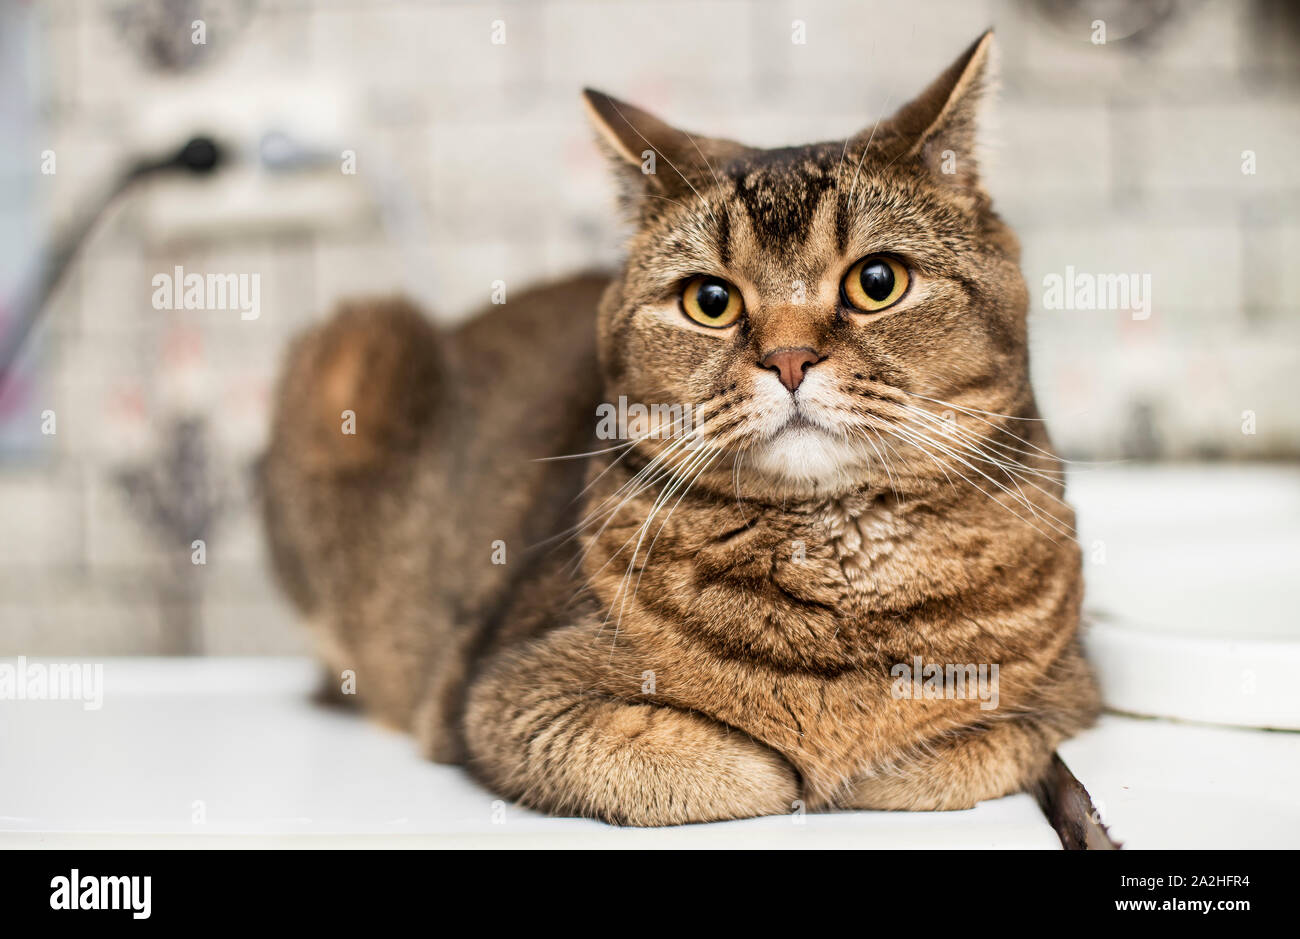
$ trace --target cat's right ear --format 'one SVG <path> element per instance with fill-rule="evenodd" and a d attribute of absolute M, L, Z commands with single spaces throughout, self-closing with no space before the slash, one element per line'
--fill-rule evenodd
<path fill-rule="evenodd" d="M 713 167 L 743 152 L 746 148 L 732 141 L 693 135 L 673 127 L 640 108 L 593 89 L 584 89 L 583 98 L 589 117 L 598 133 L 598 143 L 610 161 L 619 182 L 621 199 L 631 214 L 636 215 L 647 194 L 675 198 L 691 193 L 710 180 Z"/>

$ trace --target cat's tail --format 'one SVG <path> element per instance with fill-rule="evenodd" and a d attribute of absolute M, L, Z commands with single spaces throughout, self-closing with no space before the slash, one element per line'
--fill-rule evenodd
<path fill-rule="evenodd" d="M 271 439 L 259 469 L 264 524 L 272 560 L 282 584 L 302 611 L 312 613 L 322 600 L 312 568 L 313 559 L 347 546 L 366 527 L 376 490 L 392 485 L 428 435 L 445 388 L 439 334 L 432 324 L 407 300 L 395 298 L 344 303 L 330 319 L 293 340 L 274 394 Z"/>

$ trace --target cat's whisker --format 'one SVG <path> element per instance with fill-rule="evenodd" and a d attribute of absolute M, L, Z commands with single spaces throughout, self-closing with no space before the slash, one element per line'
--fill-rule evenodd
<path fill-rule="evenodd" d="M 963 413 L 993 428 L 1008 437 L 1031 448 L 1037 456 L 1057 463 L 1066 464 L 1070 462 L 1020 436 L 1015 434 L 1005 427 L 980 415 L 988 415 L 1009 420 L 1040 421 L 1042 418 L 1028 418 L 1005 415 L 973 409 L 906 391 L 905 393 Z M 898 403 L 901 408 L 906 406 Z"/>
<path fill-rule="evenodd" d="M 882 466 L 885 470 L 890 487 L 895 497 L 896 505 L 901 504 L 901 498 L 894 483 L 892 473 L 883 453 L 872 439 L 867 437 L 867 441 L 877 454 Z M 879 439 L 878 434 L 875 439 Z"/>
<path fill-rule="evenodd" d="M 630 564 L 634 565 L 644 538 L 653 519 L 657 513 L 687 477 L 710 455 L 710 451 L 702 450 L 689 458 L 684 466 L 679 470 L 656 498 L 646 518 L 640 527 L 638 541 L 632 555 Z"/>
<path fill-rule="evenodd" d="M 597 538 L 623 505 L 662 477 L 661 470 L 675 451 L 680 450 L 683 442 L 691 439 L 689 433 L 669 439 L 652 457 L 650 461 L 598 504 L 579 522 L 540 542 L 535 546 L 543 546 L 558 541 L 557 548 L 581 534 L 583 530 L 603 518 L 607 521 L 596 534 Z M 583 487 L 573 501 L 578 501 L 602 478 L 635 449 L 628 445 L 623 452 Z M 588 547 L 572 562 L 572 570 L 578 570 L 587 553 Z M 648 439 L 658 439 L 658 435 L 643 435 L 630 443 L 641 443 Z M 626 491 L 629 495 L 611 508 L 606 508 Z M 685 415 L 670 424 L 670 430 L 679 422 L 686 421 Z"/>
<path fill-rule="evenodd" d="M 1043 474 L 1016 461 L 1002 459 L 999 455 L 989 453 L 971 442 L 960 438 L 949 438 L 954 446 L 975 460 L 993 467 L 1006 475 L 1026 484 L 1055 501 L 1065 506 L 1064 500 L 1055 492 L 1042 486 L 1036 479 L 1058 488 L 1063 482 L 1059 477 Z"/>
<path fill-rule="evenodd" d="M 631 600 L 634 601 L 639 590 L 639 586 L 658 538 L 670 520 L 674 511 L 686 496 L 697 481 L 713 464 L 723 451 L 714 451 L 692 475 L 666 516 L 646 550 L 644 559 L 631 595 Z M 651 513 L 646 523 L 647 529 L 657 510 Z"/>
<path fill-rule="evenodd" d="M 713 178 L 716 185 L 721 189 L 721 182 L 712 165 L 708 160 L 696 141 L 693 135 L 685 131 L 681 131 L 689 140 L 696 151 L 700 156 Z"/>
<path fill-rule="evenodd" d="M 647 193 L 645 197 L 659 199 L 663 201 L 667 201 L 679 206 L 689 212 L 689 207 L 678 200 L 673 199 L 669 197 L 651 193 Z"/>
<path fill-rule="evenodd" d="M 733 467 L 732 476 L 735 495 L 738 508 L 743 508 L 743 502 L 740 489 L 739 463 L 744 451 L 740 449 L 736 449 L 733 461 Z"/>
<path fill-rule="evenodd" d="M 1019 501 L 1026 505 L 1035 516 L 1039 516 L 1039 509 L 1033 504 L 1020 485 L 1021 481 L 1017 474 L 1004 463 L 977 455 L 968 447 L 961 449 L 949 447 L 932 436 L 927 434 L 918 425 L 911 423 L 910 429 L 929 440 L 944 453 L 958 458 L 965 465 L 979 473 L 979 469 L 958 455 L 964 451 L 972 459 L 989 465 L 1000 471 L 1010 485 L 1015 488 Z M 1056 497 L 1031 482 L 1030 485 L 1052 498 Z M 986 478 L 996 482 L 995 478 L 981 473 Z M 1063 520 L 1056 520 L 1064 525 Z"/>
<path fill-rule="evenodd" d="M 947 408 L 951 408 L 971 414 L 979 414 L 1011 420 L 1017 420 L 1027 422 L 1044 422 L 1042 417 L 1028 417 L 995 412 L 959 405 L 955 403 L 927 396 L 922 394 L 901 389 L 896 389 L 902 393 L 934 403 Z"/>
<path fill-rule="evenodd" d="M 574 501 L 581 499 L 590 489 L 625 457 L 632 450 L 628 449 L 617 459 L 613 461 L 607 466 L 580 490 Z M 674 435 L 673 431 L 682 429 L 675 427 L 679 422 L 684 426 L 687 417 L 684 411 L 682 416 L 669 423 L 669 433 L 666 439 L 678 439 L 678 436 L 688 436 L 689 434 Z M 696 407 L 702 407 L 712 399 L 707 399 Z M 637 443 L 648 438 L 643 437 Z"/>
<path fill-rule="evenodd" d="M 1002 458 L 997 454 L 989 452 L 978 444 L 962 436 L 965 430 L 926 412 L 918 412 L 940 425 L 954 445 L 960 446 L 973 458 L 996 467 L 1014 480 L 1022 481 L 1049 498 L 1067 508 L 1069 504 L 1056 493 L 1045 488 L 1034 481 L 1034 477 L 1057 486 L 1061 485 L 1062 481 L 1058 476 L 1026 466 L 1021 462 Z"/>
<path fill-rule="evenodd" d="M 1061 484 L 1065 473 L 1061 471 L 1050 471 L 1028 466 L 1018 459 L 988 450 L 984 443 L 997 446 L 996 442 L 972 433 L 954 423 L 925 412 L 912 411 L 930 422 L 926 427 L 934 426 L 953 446 L 959 447 L 974 458 L 987 463 L 1027 481 L 1031 476 L 1052 484 Z M 917 426 L 913 419 L 904 422 Z M 1042 490 L 1047 494 L 1055 497 L 1052 493 Z"/>
<path fill-rule="evenodd" d="M 968 485 L 1040 534 L 1047 538 L 1055 544 L 1061 544 L 1053 536 L 1003 502 L 990 492 L 953 467 L 953 472 Z M 936 456 L 930 452 L 922 445 L 890 430 L 884 432 L 896 436 L 905 443 L 909 443 L 918 449 L 947 474 L 947 470 Z M 950 477 L 949 482 L 956 488 Z"/>
<path fill-rule="evenodd" d="M 1010 463 L 971 445 L 970 441 L 950 438 L 952 447 L 936 439 L 928 433 L 928 429 L 905 417 L 892 419 L 877 413 L 877 422 L 863 426 L 867 432 L 883 430 L 921 451 L 945 476 L 950 486 L 956 487 L 945 463 L 937 458 L 931 448 L 961 463 L 1027 508 L 1035 516 L 1062 534 L 1067 534 L 1070 528 L 1069 524 L 1049 512 L 1034 505 L 1020 487 L 1019 482 L 1024 482 L 1068 508 L 1067 503 L 1019 473 L 1029 469 L 1018 463 Z M 995 467 L 1009 479 L 1015 492 L 968 461 L 962 453 Z M 992 496 L 959 470 L 953 469 L 959 477 L 987 496 Z M 921 412 L 923 416 L 943 425 L 945 429 L 953 429 L 951 423 L 927 412 Z M 896 402 L 887 402 L 903 408 L 908 407 Z M 1052 522 L 1048 524 L 1043 517 L 1044 512 Z"/>
<path fill-rule="evenodd" d="M 701 464 L 687 484 L 660 526 L 646 551 L 647 562 L 659 537 L 677 507 L 689 492 L 694 485 L 711 467 L 718 457 L 725 451 L 712 449 L 710 457 Z"/>
<path fill-rule="evenodd" d="M 634 439 L 611 447 L 581 453 L 557 455 L 532 459 L 528 462 L 545 462 L 564 461 L 585 458 L 611 452 L 633 446 L 640 440 Z"/>
<path fill-rule="evenodd" d="M 619 512 L 627 503 L 641 495 L 663 478 L 673 472 L 672 468 L 668 463 L 668 458 L 682 448 L 675 443 L 659 454 L 606 499 L 581 522 L 576 527 L 576 534 L 603 517 L 604 522 L 591 538 L 574 563 L 580 568 L 587 554 Z M 618 498 L 625 490 L 626 494 L 610 510 L 603 507 Z"/>
<path fill-rule="evenodd" d="M 924 409 L 908 405 L 898 405 L 908 411 L 940 425 L 950 434 L 959 435 L 978 444 L 992 446 L 1011 453 L 1015 453 L 1035 459 L 1047 459 L 1042 454 L 1009 445 L 996 440 L 989 436 L 980 434 Z M 1049 477 L 1062 478 L 1067 474 L 1065 470 L 1034 469 L 1033 472 Z"/>
<path fill-rule="evenodd" d="M 916 424 L 900 428 L 914 433 L 944 453 L 960 461 L 961 463 L 1010 494 L 1010 490 L 995 478 L 985 473 L 962 456 L 960 451 L 955 449 L 927 434 Z M 1044 516 L 1069 530 L 1069 524 L 1041 507 L 1034 505 L 1024 493 L 1012 469 L 1001 463 L 985 459 L 981 461 L 989 463 L 1000 469 L 1015 489 L 1019 501 L 1038 517 Z M 1067 508 L 1069 506 L 1052 493 L 1045 490 L 1028 480 L 1022 480 Z M 978 460 L 982 458 L 971 455 Z"/>
<path fill-rule="evenodd" d="M 654 455 L 647 465 L 619 488 L 610 498 L 616 497 L 623 489 L 634 486 L 640 474 L 650 472 L 657 464 L 666 459 L 685 442 L 691 441 L 691 432 L 673 435 L 674 425 L 679 421 L 685 422 L 686 417 L 682 416 L 669 425 L 669 433 L 665 436 L 661 429 L 658 433 L 645 435 L 637 439 L 634 443 L 643 442 L 648 439 L 666 439 L 670 441 Z M 617 459 L 613 461 L 579 493 L 579 498 L 606 473 L 632 451 L 629 449 Z"/>
<path fill-rule="evenodd" d="M 1058 463 L 1069 463 L 1050 451 L 1041 448 L 1029 441 L 1013 433 L 1001 425 L 978 416 L 975 412 L 962 406 L 891 387 L 889 391 L 902 395 L 907 395 L 938 404 L 950 409 L 959 410 L 993 428 L 1003 435 L 1033 448 L 1033 452 L 1022 450 L 981 435 L 981 439 L 1001 448 L 1052 461 Z M 861 394 L 882 405 L 916 411 L 928 417 L 944 419 L 924 409 L 918 409 L 901 401 L 878 389 L 873 389 L 869 391 L 858 390 Z M 1008 415 L 996 415 L 1019 420 L 1042 420 L 1035 418 L 1018 418 Z M 990 415 L 995 412 L 982 412 Z"/>
<path fill-rule="evenodd" d="M 866 155 L 870 150 L 870 146 L 883 119 L 878 117 L 860 155 L 856 168 L 849 193 L 845 201 L 847 205 L 851 206 L 853 196 L 863 163 Z M 885 97 L 886 105 L 882 110 L 882 115 L 888 111 L 890 102 L 892 102 L 894 92 L 898 78 L 896 73 L 891 78 Z"/>
<path fill-rule="evenodd" d="M 678 438 L 637 474 L 617 490 L 611 498 L 615 498 L 631 485 L 631 491 L 612 509 L 607 512 L 596 511 L 587 518 L 605 516 L 605 522 L 589 541 L 575 561 L 575 570 L 581 567 L 591 549 L 625 504 L 641 495 L 660 480 L 671 473 L 675 474 L 671 467 L 667 466 L 667 458 L 680 448 L 683 443 L 699 440 L 698 433 L 695 437 L 685 436 Z M 633 485 L 657 463 L 661 464 L 660 469 L 638 485 Z M 626 541 L 622 548 L 613 554 L 599 570 L 603 570 L 627 545 Z M 702 422 L 697 432 L 705 426 Z"/>
<path fill-rule="evenodd" d="M 943 469 L 943 464 L 929 449 L 928 444 L 958 461 L 993 485 L 997 489 L 1023 505 L 1038 519 L 1046 521 L 1039 512 L 1022 493 L 1014 492 L 951 450 L 928 438 L 921 437 L 905 428 L 893 423 L 886 427 L 883 423 L 878 429 L 885 431 L 918 448 Z M 1038 526 L 1026 519 L 1003 502 L 981 487 L 958 469 L 951 467 L 952 471 L 972 486 L 1041 533 L 1047 535 Z M 1049 514 L 1048 527 L 1067 538 L 1072 538 L 1073 534 L 1067 525 Z"/>
<path fill-rule="evenodd" d="M 642 495 L 648 491 L 663 478 L 675 476 L 675 472 L 671 470 L 665 470 L 622 500 L 608 515 L 598 531 L 588 539 L 586 544 L 575 560 L 575 569 L 581 568 L 590 552 L 610 525 L 618 516 L 624 505 Z M 605 563 L 598 569 L 591 576 L 604 570 L 609 563 L 626 549 L 631 540 L 630 536 L 627 541 L 607 559 Z"/>
<path fill-rule="evenodd" d="M 587 525 L 603 514 L 602 508 L 605 503 L 613 499 L 625 488 L 635 485 L 640 474 L 650 471 L 664 454 L 661 450 L 635 475 L 621 486 L 619 490 L 607 497 L 605 501 L 593 508 L 583 519 L 573 526 L 558 534 L 562 535 L 580 531 Z M 603 475 L 615 466 L 632 451 L 631 447 L 622 453 L 619 457 L 611 461 L 609 465 L 598 475 Z M 584 488 L 583 493 L 591 486 L 589 482 L 588 487 Z M 554 540 L 554 536 L 546 541 Z M 581 498 L 581 492 L 577 498 Z"/>
<path fill-rule="evenodd" d="M 653 486 L 660 476 L 645 485 L 641 486 L 621 502 L 610 512 L 598 532 L 589 538 L 584 547 L 573 561 L 571 566 L 573 571 L 579 571 L 591 552 L 601 542 L 601 538 L 606 530 L 617 517 L 620 511 L 631 499 L 639 497 Z M 640 522 L 633 527 L 633 532 L 616 550 L 612 551 L 600 566 L 584 576 L 584 583 L 588 583 L 603 572 L 620 555 L 631 546 Z"/>
<path fill-rule="evenodd" d="M 675 473 L 669 483 L 654 501 L 646 518 L 639 526 L 636 535 L 637 541 L 625 572 L 601 627 L 600 632 L 607 625 L 615 604 L 619 604 L 619 617 L 615 624 L 615 639 L 617 634 L 628 599 L 626 588 L 650 523 L 656 514 L 689 470 L 705 456 L 707 452 L 692 454 L 685 465 Z"/>
<path fill-rule="evenodd" d="M 624 504 L 637 496 L 664 475 L 664 468 L 668 459 L 686 438 L 677 438 L 664 446 L 650 461 L 613 493 L 608 496 L 576 524 L 539 543 L 543 545 L 559 540 L 559 547 L 578 536 L 587 528 L 603 518 L 604 523 L 589 543 L 566 569 L 579 570 L 590 549 Z M 597 479 L 614 467 L 631 450 L 627 450 L 608 466 L 598 475 Z M 627 490 L 626 496 L 610 508 L 605 508 Z M 583 492 L 597 481 L 593 480 Z"/>
<path fill-rule="evenodd" d="M 1029 422 L 1043 422 L 1044 418 L 1038 417 L 1034 418 L 1003 414 L 971 408 L 912 392 L 902 392 L 908 395 L 926 400 L 944 407 L 961 411 L 1000 431 L 1009 437 L 1032 448 L 1042 458 L 1073 467 L 1081 467 L 1114 465 L 1115 461 L 1079 461 L 1062 458 L 1050 451 L 1042 448 L 1025 439 L 1014 434 L 994 421 L 989 421 L 985 417 L 992 417 Z"/>

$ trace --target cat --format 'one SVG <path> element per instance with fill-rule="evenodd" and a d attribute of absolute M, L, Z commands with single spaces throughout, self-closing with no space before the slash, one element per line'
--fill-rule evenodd
<path fill-rule="evenodd" d="M 279 384 L 263 472 L 265 529 L 278 578 L 309 622 L 330 672 L 355 675 L 355 699 L 379 720 L 413 733 L 430 759 L 463 764 L 494 792 L 543 811 L 650 827 L 828 809 L 952 810 L 1036 786 L 1058 744 L 1096 719 L 1099 695 L 1078 641 L 1082 565 L 1062 476 L 1029 385 L 1026 294 L 1016 237 L 993 211 L 975 159 L 978 112 L 989 88 L 993 37 L 987 32 L 898 113 L 843 141 L 768 150 L 682 132 L 635 107 L 589 89 L 583 98 L 619 183 L 621 207 L 634 229 L 616 275 L 585 274 L 517 296 L 453 330 L 439 330 L 401 298 L 354 302 L 293 343 Z M 646 405 L 622 441 L 597 439 L 595 414 L 615 400 Z"/>

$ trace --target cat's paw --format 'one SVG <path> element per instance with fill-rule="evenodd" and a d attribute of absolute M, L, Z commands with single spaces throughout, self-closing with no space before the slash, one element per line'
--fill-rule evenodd
<path fill-rule="evenodd" d="M 473 769 L 495 788 L 529 806 L 552 814 L 591 817 L 619 825 L 662 826 L 789 813 L 799 796 L 799 778 L 793 767 L 776 753 L 742 733 L 699 714 L 662 706 L 574 692 L 542 695 L 531 707 L 521 707 L 481 686 L 471 698 L 465 726 Z"/>
<path fill-rule="evenodd" d="M 584 808 L 612 824 L 636 826 L 662 826 L 790 813 L 800 796 L 799 775 L 783 757 L 745 735 L 694 713 L 646 704 L 616 706 L 596 723 Z"/>

